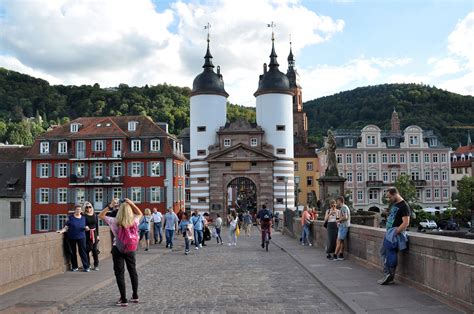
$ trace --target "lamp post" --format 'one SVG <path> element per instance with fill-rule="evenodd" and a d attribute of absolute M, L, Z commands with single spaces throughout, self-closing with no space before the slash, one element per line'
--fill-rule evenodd
<path fill-rule="evenodd" d="M 288 177 L 286 176 L 284 177 L 285 189 L 285 213 L 288 209 L 287 202 L 287 191 Z"/>
<path fill-rule="evenodd" d="M 168 197 L 167 197 L 169 181 L 168 179 L 164 179 L 164 193 L 165 203 L 164 201 L 165 205 L 165 213 L 168 208 Z"/>
<path fill-rule="evenodd" d="M 295 202 L 296 208 L 298 211 L 298 200 L 299 188 L 300 178 L 301 177 L 298 176 L 294 177 L 295 185 Z"/>

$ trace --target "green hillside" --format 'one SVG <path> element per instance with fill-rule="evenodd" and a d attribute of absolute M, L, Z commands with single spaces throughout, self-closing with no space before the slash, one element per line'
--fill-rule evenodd
<path fill-rule="evenodd" d="M 0 67 L 0 142 L 5 142 L 30 145 L 36 135 L 44 132 L 51 124 L 60 124 L 80 116 L 137 115 L 148 115 L 155 121 L 167 122 L 171 133 L 176 134 L 189 125 L 189 99 L 191 89 L 163 84 L 154 86 L 132 87 L 122 84 L 115 88 L 102 88 L 98 85 L 66 86 L 61 85 L 51 86 L 47 81 L 9 70 Z M 454 148 L 461 142 L 465 144 L 468 127 L 474 128 L 474 97 L 459 95 L 428 86 L 413 84 L 385 84 L 375 86 L 363 87 L 306 102 L 304 108 L 308 115 L 310 140 L 322 145 L 322 136 L 326 134 L 328 128 L 355 128 L 359 129 L 368 124 L 375 124 L 384 129 L 388 129 L 393 108 L 399 113 L 402 128 L 412 124 L 418 125 L 425 129 L 433 129 L 443 143 Z M 233 121 L 239 118 L 255 121 L 255 108 L 249 108 L 228 103 L 228 120 Z M 36 117 L 33 121 L 25 118 Z"/>
<path fill-rule="evenodd" d="M 374 86 L 362 87 L 306 102 L 303 109 L 307 112 L 309 123 L 309 131 L 311 138 L 320 144 L 322 136 L 326 134 L 328 128 L 360 129 L 368 124 L 374 124 L 383 129 L 390 129 L 390 120 L 394 107 L 399 115 L 402 129 L 410 125 L 414 124 L 426 129 L 434 130 L 444 144 L 456 148 L 460 142 L 465 144 L 467 139 L 467 128 L 474 128 L 474 97 L 460 95 L 429 86 L 416 84 L 385 84 Z"/>

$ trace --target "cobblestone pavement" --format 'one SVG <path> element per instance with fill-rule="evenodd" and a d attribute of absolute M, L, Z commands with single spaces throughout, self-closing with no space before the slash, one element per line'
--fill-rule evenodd
<path fill-rule="evenodd" d="M 103 312 L 155 312 L 176 313 L 193 312 L 272 313 L 346 313 L 350 311 L 290 258 L 286 253 L 271 243 L 269 253 L 261 248 L 258 236 L 254 235 L 250 237 L 240 236 L 237 246 L 217 245 L 214 239 L 205 247 L 199 250 L 192 249 L 190 255 L 185 256 L 181 236 L 176 239 L 175 247 L 172 251 L 164 249 L 163 245 L 158 247 L 154 246 L 147 252 L 139 252 L 137 259 L 143 254 L 158 254 L 158 258 L 152 260 L 138 269 L 140 304 L 130 304 L 127 308 L 120 308 L 113 305 L 118 298 L 118 289 L 115 282 L 88 296 L 83 300 L 65 309 L 66 313 Z M 127 294 L 131 295 L 131 289 L 128 284 Z M 273 237 L 283 237 L 276 233 Z"/>

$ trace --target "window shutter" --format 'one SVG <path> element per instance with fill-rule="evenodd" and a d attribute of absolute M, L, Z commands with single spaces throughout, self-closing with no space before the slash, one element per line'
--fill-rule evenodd
<path fill-rule="evenodd" d="M 147 200 L 145 193 L 146 195 L 146 190 L 143 186 L 141 189 L 141 200 L 142 202 L 146 202 L 148 199 Z"/>
<path fill-rule="evenodd" d="M 144 167 L 144 162 L 140 162 L 140 176 L 145 176 Z"/>
<path fill-rule="evenodd" d="M 71 172 L 72 174 L 77 175 L 77 163 L 75 162 L 71 164 Z"/>
<path fill-rule="evenodd" d="M 35 215 L 35 230 L 38 231 L 40 230 L 40 217 L 39 215 Z"/>
<path fill-rule="evenodd" d="M 49 232 L 52 228 L 53 220 L 54 219 L 54 215 L 48 215 L 48 220 L 47 229 Z"/>
<path fill-rule="evenodd" d="M 160 187 L 159 188 L 159 193 L 160 197 L 159 195 L 160 199 L 159 202 L 162 203 L 164 202 L 164 188 Z"/>
<path fill-rule="evenodd" d="M 40 189 L 36 189 L 35 192 L 35 203 L 38 204 L 40 203 Z"/>
<path fill-rule="evenodd" d="M 69 177 L 70 175 L 70 168 L 68 163 L 66 163 L 66 177 Z"/>
<path fill-rule="evenodd" d="M 160 171 L 159 175 L 162 176 L 164 172 L 164 163 L 160 161 L 159 163 L 159 167 Z"/>
<path fill-rule="evenodd" d="M 113 175 L 113 171 L 114 163 L 111 163 L 109 167 L 109 174 L 108 174 L 111 178 Z"/>
<path fill-rule="evenodd" d="M 59 177 L 59 173 L 58 168 L 59 170 L 59 164 L 57 163 L 55 164 L 54 165 L 54 172 L 53 176 L 55 177 Z"/>
<path fill-rule="evenodd" d="M 148 162 L 147 165 L 147 175 L 150 176 L 152 175 L 152 162 Z"/>
<path fill-rule="evenodd" d="M 40 177 L 40 165 L 38 162 L 36 165 L 36 176 L 37 178 Z"/>
<path fill-rule="evenodd" d="M 132 191 L 131 193 L 132 189 L 130 188 L 125 189 L 127 190 L 127 198 L 130 198 L 131 200 L 132 195 Z"/>
<path fill-rule="evenodd" d="M 52 164 L 48 163 L 48 177 L 52 177 Z"/>
<path fill-rule="evenodd" d="M 84 163 L 84 177 L 87 178 L 89 177 L 89 168 L 87 163 Z"/>
<path fill-rule="evenodd" d="M 151 196 L 151 187 L 147 188 L 146 187 L 147 198 L 148 202 L 151 202 L 152 201 Z"/>
<path fill-rule="evenodd" d="M 57 195 L 58 191 L 58 189 L 50 189 L 50 196 L 51 194 L 50 203 L 52 204 L 56 204 L 58 199 Z"/>
<path fill-rule="evenodd" d="M 121 162 L 121 165 L 120 176 L 124 176 L 125 172 L 125 163 L 123 162 Z"/>
<path fill-rule="evenodd" d="M 132 173 L 131 168 L 132 163 L 130 162 L 128 162 L 127 166 L 128 172 L 127 170 L 128 176 L 131 176 Z"/>
<path fill-rule="evenodd" d="M 113 188 L 109 188 L 110 189 L 107 189 L 107 198 L 106 200 L 108 205 L 110 203 L 113 197 Z"/>
<path fill-rule="evenodd" d="M 93 195 L 93 190 L 91 191 L 87 189 L 85 189 L 84 195 L 84 199 L 85 201 L 89 201 L 89 197 Z"/>

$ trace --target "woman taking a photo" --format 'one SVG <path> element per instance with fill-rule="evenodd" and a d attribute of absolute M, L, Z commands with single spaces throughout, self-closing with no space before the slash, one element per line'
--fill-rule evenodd
<path fill-rule="evenodd" d="M 326 248 L 327 258 L 332 260 L 335 252 L 336 246 L 337 235 L 338 229 L 336 220 L 339 218 L 339 211 L 336 206 L 336 201 L 331 199 L 330 204 L 330 208 L 326 212 L 325 217 L 325 221 L 324 225 L 326 226 L 327 230 L 327 241 Z"/>
<path fill-rule="evenodd" d="M 90 253 L 92 252 L 94 262 L 94 266 L 91 270 L 97 271 L 99 270 L 98 265 L 99 267 L 99 260 L 98 256 L 99 252 L 98 248 L 99 236 L 99 228 L 98 217 L 94 212 L 94 208 L 90 202 L 85 202 L 83 206 L 84 210 L 84 216 L 86 220 L 86 228 L 85 226 L 86 234 L 86 252 L 89 266 L 90 264 Z"/>
<path fill-rule="evenodd" d="M 85 233 L 86 227 L 86 220 L 82 213 L 82 208 L 80 205 L 76 205 L 74 209 L 74 213 L 68 216 L 68 219 L 65 226 L 60 230 L 56 231 L 60 234 L 67 232 L 66 236 L 68 240 L 69 245 L 71 249 L 71 257 L 72 271 L 74 272 L 78 271 L 77 253 L 76 248 L 78 248 L 80 257 L 82 262 L 84 272 L 88 272 L 90 271 L 88 259 L 86 252 L 86 237 Z"/>
<path fill-rule="evenodd" d="M 126 296 L 126 288 L 124 274 L 125 270 L 124 266 L 125 262 L 130 276 L 133 293 L 132 294 L 131 303 L 139 303 L 138 292 L 138 275 L 136 269 L 136 265 L 135 252 L 139 243 L 138 234 L 138 225 L 142 215 L 140 209 L 130 200 L 125 198 L 123 203 L 119 207 L 116 218 L 112 217 L 106 216 L 108 211 L 113 209 L 117 200 L 115 199 L 99 214 L 99 218 L 105 221 L 109 226 L 114 236 L 112 251 L 114 270 L 115 275 L 120 294 L 120 298 L 116 303 L 117 306 L 128 307 L 128 300 Z"/>

